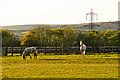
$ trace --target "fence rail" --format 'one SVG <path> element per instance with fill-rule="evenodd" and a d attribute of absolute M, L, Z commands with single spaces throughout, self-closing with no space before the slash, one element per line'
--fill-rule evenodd
<path fill-rule="evenodd" d="M 80 50 L 79 51 L 79 46 L 74 46 L 64 47 L 63 49 L 59 46 L 38 46 L 40 47 L 36 47 L 38 51 L 38 53 L 46 53 L 44 54 L 49 53 L 74 53 L 79 54 Z M 87 52 L 100 53 L 101 52 L 105 53 L 108 52 L 106 53 L 113 52 L 120 52 L 120 46 L 87 46 Z M 11 53 L 13 55 L 15 53 L 20 53 L 20 56 L 26 47 L 2 47 L 2 53 L 6 55 L 6 57 L 8 53 Z"/>

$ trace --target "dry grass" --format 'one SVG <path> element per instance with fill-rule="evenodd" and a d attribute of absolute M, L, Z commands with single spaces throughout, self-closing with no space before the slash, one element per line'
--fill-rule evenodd
<path fill-rule="evenodd" d="M 117 78 L 118 76 L 118 55 L 116 54 L 113 54 L 109 55 L 86 55 L 86 56 L 83 60 L 81 55 L 39 55 L 37 59 L 31 59 L 30 60 L 29 55 L 25 61 L 24 59 L 23 61 L 22 56 L 16 56 L 2 57 L 2 77 L 5 78 Z"/>

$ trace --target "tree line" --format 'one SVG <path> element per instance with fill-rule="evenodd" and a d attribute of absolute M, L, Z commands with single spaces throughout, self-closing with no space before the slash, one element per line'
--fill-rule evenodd
<path fill-rule="evenodd" d="M 88 46 L 116 46 L 120 45 L 119 41 L 120 31 L 106 30 L 108 31 L 99 31 L 95 30 L 87 31 L 87 33 L 83 33 L 82 31 L 74 29 L 69 27 L 61 28 L 50 28 L 50 27 L 46 25 L 47 26 L 39 26 L 30 31 L 22 37 L 19 39 L 17 39 L 13 33 L 10 33 L 6 30 L 2 30 L 2 46 L 27 46 L 25 47 L 30 46 L 59 46 L 63 47 L 72 46 L 79 46 L 79 41 L 82 40 L 84 44 L 86 44 Z"/>

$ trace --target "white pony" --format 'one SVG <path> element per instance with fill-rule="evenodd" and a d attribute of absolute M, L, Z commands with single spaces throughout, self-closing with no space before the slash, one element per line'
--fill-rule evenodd
<path fill-rule="evenodd" d="M 86 57 L 85 56 L 86 50 L 86 45 L 82 43 L 82 40 L 80 40 L 80 51 L 82 54 L 82 58 Z"/>
<path fill-rule="evenodd" d="M 26 49 L 25 47 L 25 51 L 24 49 L 22 56 L 23 54 L 23 59 L 27 59 L 24 57 L 28 55 L 31 57 L 29 58 L 32 58 L 30 54 L 31 52 L 34 53 L 34 57 L 38 58 L 37 57 L 36 51 L 37 53 L 36 47 L 27 47 Z"/>

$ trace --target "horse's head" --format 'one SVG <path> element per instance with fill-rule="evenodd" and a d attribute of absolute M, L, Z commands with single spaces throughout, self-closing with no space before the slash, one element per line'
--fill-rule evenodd
<path fill-rule="evenodd" d="M 82 44 L 82 40 L 80 40 L 80 47 Z"/>

